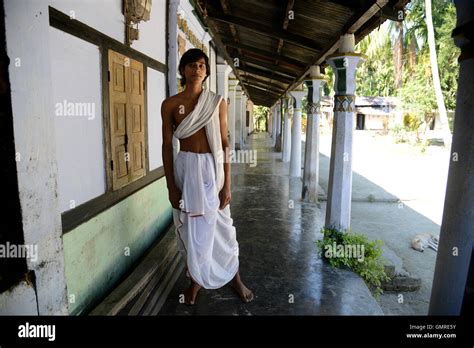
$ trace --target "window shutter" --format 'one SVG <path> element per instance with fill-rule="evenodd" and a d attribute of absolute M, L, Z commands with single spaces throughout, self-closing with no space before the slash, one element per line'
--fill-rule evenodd
<path fill-rule="evenodd" d="M 109 87 L 110 111 L 110 121 L 111 159 L 112 163 L 109 169 L 112 170 L 112 174 L 113 190 L 116 190 L 126 185 L 130 179 L 130 175 L 129 164 L 126 160 L 127 148 L 127 125 L 128 121 L 127 116 L 128 97 L 127 88 L 129 85 L 129 70 L 127 66 L 128 59 L 124 56 L 109 49 L 109 72 L 110 76 Z"/>
<path fill-rule="evenodd" d="M 129 119 L 126 120 L 130 126 L 128 129 L 129 139 L 130 147 L 129 145 L 131 170 L 131 181 L 135 180 L 145 175 L 146 168 L 145 165 L 145 140 L 144 105 L 144 77 L 143 64 L 134 60 L 131 60 L 130 71 L 130 80 L 131 84 L 130 95 L 130 108 Z"/>

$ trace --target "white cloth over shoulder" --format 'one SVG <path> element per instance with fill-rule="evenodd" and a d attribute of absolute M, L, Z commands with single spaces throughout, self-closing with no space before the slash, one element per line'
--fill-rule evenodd
<path fill-rule="evenodd" d="M 216 173 L 217 183 L 219 190 L 224 186 L 224 170 L 223 166 L 224 160 L 224 152 L 222 148 L 222 144 L 220 128 L 219 107 L 222 97 L 211 91 L 203 89 L 198 99 L 197 104 L 192 112 L 188 114 L 184 120 L 179 125 L 174 132 L 173 136 L 178 139 L 187 138 L 205 126 L 206 135 L 216 166 Z M 176 160 L 177 151 L 174 154 L 174 160 Z"/>
<path fill-rule="evenodd" d="M 189 274 L 198 284 L 207 289 L 215 289 L 224 286 L 235 276 L 239 267 L 239 247 L 236 238 L 236 232 L 230 213 L 229 204 L 223 210 L 219 209 L 220 201 L 218 195 L 224 184 L 223 155 L 220 133 L 219 108 L 221 97 L 204 89 L 195 108 L 180 124 L 177 128 L 174 135 L 179 139 L 189 137 L 205 125 L 206 133 L 212 153 L 199 153 L 180 151 L 175 155 L 174 166 L 175 183 L 182 192 L 182 204 L 179 209 L 173 209 L 173 216 L 177 237 L 179 249 L 186 261 Z M 221 170 L 222 179 L 218 179 Z M 221 153 L 222 159 L 216 157 Z"/>

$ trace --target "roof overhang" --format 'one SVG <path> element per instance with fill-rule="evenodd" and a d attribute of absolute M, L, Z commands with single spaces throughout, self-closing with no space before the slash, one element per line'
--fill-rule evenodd
<path fill-rule="evenodd" d="M 266 1 L 242 0 L 195 0 L 193 4 L 200 19 L 207 27 L 219 52 L 231 67 L 246 94 L 255 104 L 269 106 L 273 105 L 278 99 L 302 83 L 307 77 L 309 69 L 312 65 L 321 65 L 324 69 L 326 57 L 337 50 L 340 37 L 345 34 L 354 34 L 357 43 L 387 19 L 400 20 L 400 12 L 410 0 L 270 0 Z"/>

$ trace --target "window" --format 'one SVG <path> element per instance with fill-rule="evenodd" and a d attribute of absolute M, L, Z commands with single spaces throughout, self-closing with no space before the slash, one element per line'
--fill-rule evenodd
<path fill-rule="evenodd" d="M 146 175 L 145 113 L 144 82 L 144 64 L 109 49 L 108 51 L 109 69 L 110 139 L 110 144 L 106 144 L 110 155 L 110 165 L 106 167 L 112 180 L 113 192 Z"/>

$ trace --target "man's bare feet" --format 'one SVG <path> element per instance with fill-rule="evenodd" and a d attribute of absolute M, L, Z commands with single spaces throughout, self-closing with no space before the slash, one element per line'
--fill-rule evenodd
<path fill-rule="evenodd" d="M 248 303 L 254 300 L 254 296 L 252 292 L 252 291 L 247 288 L 243 283 L 240 277 L 240 275 L 238 271 L 236 275 L 233 279 L 231 283 L 232 286 L 237 293 L 239 295 L 243 302 Z"/>
<path fill-rule="evenodd" d="M 184 293 L 185 299 L 185 303 L 190 305 L 194 305 L 196 300 L 196 297 L 201 287 L 200 285 L 193 281 L 191 281 L 191 285 L 190 286 Z"/>

